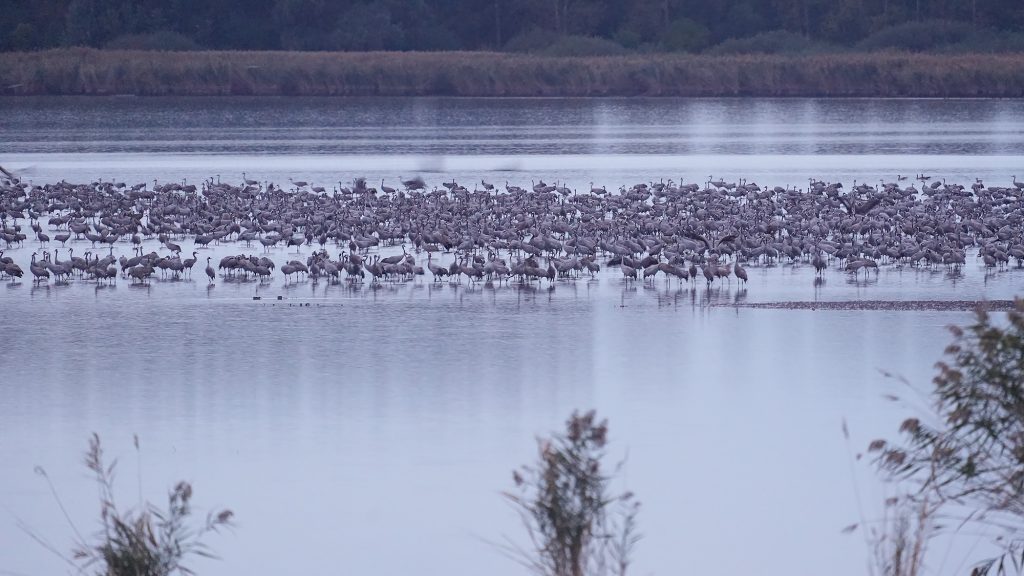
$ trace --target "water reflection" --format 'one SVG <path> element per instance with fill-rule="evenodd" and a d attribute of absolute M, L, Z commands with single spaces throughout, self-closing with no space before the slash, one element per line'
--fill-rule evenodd
<path fill-rule="evenodd" d="M 805 184 L 808 177 L 876 182 L 878 178 L 923 171 L 962 182 L 981 177 L 1000 183 L 1011 174 L 1024 141 L 1024 103 L 1018 100 L 863 100 L 770 99 L 734 101 L 730 99 L 464 99 L 456 103 L 443 99 L 295 99 L 223 98 L 194 100 L 80 98 L 69 115 L 67 98 L 5 98 L 7 120 L 0 148 L 6 163 L 36 180 L 122 178 L 133 181 L 200 179 L 216 174 L 232 180 L 246 170 L 252 179 L 284 182 L 293 175 L 330 187 L 357 176 L 394 179 L 401 174 L 422 173 L 469 182 L 520 183 L 542 176 L 580 189 L 593 180 L 611 187 L 666 178 L 702 181 L 708 173 L 781 186 Z"/>

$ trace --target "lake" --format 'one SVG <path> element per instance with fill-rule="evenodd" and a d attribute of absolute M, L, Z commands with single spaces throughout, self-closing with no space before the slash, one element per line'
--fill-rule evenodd
<path fill-rule="evenodd" d="M 902 376 L 925 392 L 948 336 L 943 327 L 971 320 L 967 312 L 774 310 L 734 307 L 735 303 L 848 300 L 972 300 L 1013 298 L 1024 273 L 1016 267 L 990 274 L 972 255 L 961 273 L 893 266 L 854 277 L 831 267 L 818 283 L 809 264 L 751 268 L 749 284 L 624 283 L 617 269 L 537 287 L 420 281 L 374 288 L 296 281 L 206 283 L 201 264 L 236 252 L 263 253 L 231 242 L 202 249 L 194 279 L 105 287 L 83 281 L 36 286 L 29 279 L 0 286 L 5 341 L 0 356 L 0 574 L 53 574 L 66 567 L 17 526 L 20 518 L 60 550 L 70 550 L 75 536 L 35 467 L 45 468 L 82 533 L 97 529 L 97 491 L 80 462 L 90 432 L 100 433 L 110 457 L 119 457 L 119 497 L 126 508 L 143 496 L 158 502 L 177 479 L 193 481 L 200 510 L 230 506 L 237 514 L 238 529 L 208 541 L 224 560 L 192 562 L 202 574 L 525 574 L 492 543 L 523 537 L 516 514 L 502 499 L 514 468 L 536 457 L 536 437 L 560 428 L 572 410 L 593 408 L 610 420 L 610 459 L 629 458 L 615 487 L 634 491 L 643 504 L 634 574 L 865 574 L 869 555 L 862 536 L 840 534 L 843 526 L 880 516 L 885 488 L 854 454 L 923 408 L 919 396 L 881 371 Z M 1010 183 L 1024 150 L 1024 102 L 991 100 L 549 99 L 277 99 L 7 98 L 0 100 L 0 164 L 34 183 L 103 179 L 135 182 L 257 179 L 287 185 L 289 177 L 330 188 L 358 177 L 397 186 L 399 179 L 419 174 L 433 187 L 447 181 L 526 185 L 541 179 L 580 189 L 666 180 L 703 183 L 711 177 L 804 187 L 809 180 L 877 183 L 923 172 L 940 181 Z M 940 557 L 935 573 L 955 573 L 983 549 L 966 545 Z M 5 251 L 25 268 L 37 242 Z M 293 250 L 278 246 L 270 254 L 280 265 Z M 91 247 L 83 240 L 69 243 L 80 254 Z M 840 429 L 845 419 L 853 437 L 847 444 Z M 141 439 L 141 458 L 132 447 L 133 433 Z"/>

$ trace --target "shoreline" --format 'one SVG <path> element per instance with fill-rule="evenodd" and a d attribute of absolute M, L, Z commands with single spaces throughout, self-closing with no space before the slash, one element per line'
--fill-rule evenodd
<path fill-rule="evenodd" d="M 879 300 L 829 300 L 813 302 L 809 301 L 791 301 L 715 303 L 709 304 L 709 307 L 784 310 L 835 311 L 961 311 L 966 312 L 980 310 L 991 312 L 1004 312 L 1016 309 L 1017 305 L 1015 301 L 1002 299 L 990 300 Z"/>
<path fill-rule="evenodd" d="M 857 53 L 806 55 L 748 55 L 722 56 L 657 54 L 596 57 L 558 57 L 486 52 L 251 52 L 229 51 L 175 52 L 114 51 L 76 48 L 33 52 L 0 52 L 0 96 L 80 95 L 122 97 L 139 96 L 267 96 L 400 97 L 415 96 L 476 97 L 690 97 L 1014 99 L 1024 97 L 1024 54 L 979 54 L 951 55 L 895 53 Z"/>

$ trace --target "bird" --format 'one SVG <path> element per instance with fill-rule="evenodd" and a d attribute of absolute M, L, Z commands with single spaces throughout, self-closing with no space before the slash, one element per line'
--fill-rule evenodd
<path fill-rule="evenodd" d="M 208 278 L 210 283 L 211 283 L 215 280 L 216 274 L 210 263 L 211 261 L 211 257 L 207 257 L 207 265 L 205 269 L 205 272 Z"/>
<path fill-rule="evenodd" d="M 715 279 L 716 277 L 716 269 L 710 264 L 705 264 L 702 268 L 702 273 L 706 280 L 707 286 L 710 287 Z"/>
<path fill-rule="evenodd" d="M 375 284 L 399 285 L 429 271 L 435 280 L 514 282 L 573 280 L 586 271 L 596 283 L 615 275 L 607 269 L 619 265 L 623 280 L 656 279 L 659 273 L 695 284 L 703 271 L 710 287 L 716 279 L 731 283 L 732 273 L 745 287 L 752 267 L 809 262 L 818 277 L 832 264 L 855 273 L 888 266 L 945 267 L 952 273 L 969 275 L 968 254 L 976 254 L 989 273 L 1000 273 L 1012 258 L 1024 263 L 1024 183 L 996 187 L 972 178 L 966 185 L 918 174 L 924 186 L 896 185 L 911 178 L 898 173 L 896 181 L 870 186 L 856 182 L 847 193 L 841 183 L 808 177 L 807 190 L 786 186 L 761 186 L 740 178 L 736 184 L 709 177 L 705 186 L 655 178 L 607 192 L 605 186 L 574 189 L 563 180 L 526 182 L 523 187 L 507 181 L 498 195 L 486 175 L 470 191 L 449 177 L 416 193 L 422 178 L 399 179 L 406 190 L 394 192 L 382 177 L 379 189 L 368 188 L 362 178 L 332 194 L 291 177 L 294 188 L 252 182 L 243 171 L 239 186 L 213 177 L 194 185 L 185 181 L 125 186 L 115 180 L 21 184 L 0 180 L 0 244 L 9 253 L 0 257 L 0 275 L 14 278 L 14 262 L 5 261 L 36 237 L 41 248 L 29 270 L 36 283 L 55 277 L 62 286 L 87 278 L 105 280 L 111 267 L 139 283 L 192 274 L 199 252 L 182 259 L 182 244 L 218 252 L 219 266 L 205 265 L 228 278 L 271 280 L 273 271 L 280 270 L 290 284 L 295 276 L 339 282 L 345 272 L 355 288 L 368 273 Z M 320 247 L 307 256 L 278 268 L 270 257 L 275 245 Z M 262 255 L 228 254 L 223 246 L 250 244 L 257 239 L 264 247 Z M 78 246 L 102 246 L 103 254 L 75 255 Z M 334 246 L 349 248 L 334 260 L 325 253 Z M 142 249 L 157 238 L 162 255 Z M 426 264 L 417 267 L 416 253 L 428 252 Z M 54 254 L 47 243 L 51 238 L 62 244 Z M 58 250 L 69 250 L 63 261 Z"/>
<path fill-rule="evenodd" d="M 826 260 L 822 257 L 820 252 L 817 252 L 812 260 L 812 264 L 815 269 L 816 275 L 821 275 L 823 271 L 827 266 Z"/>
<path fill-rule="evenodd" d="M 839 200 L 850 215 L 858 214 L 859 215 L 866 214 L 883 201 L 879 196 L 865 201 L 862 205 L 857 205 L 856 198 L 841 196 Z"/>
<path fill-rule="evenodd" d="M 440 281 L 443 277 L 448 275 L 449 271 L 445 268 L 432 263 L 433 252 L 428 254 L 427 268 L 433 276 L 435 282 Z"/>
<path fill-rule="evenodd" d="M 408 190 L 420 190 L 424 189 L 426 185 L 423 179 L 419 176 L 406 180 L 401 180 L 404 187 Z"/>
<path fill-rule="evenodd" d="M 736 262 L 733 267 L 736 276 L 738 281 L 742 281 L 745 286 L 748 280 L 748 275 L 746 269 L 741 266 L 739 262 Z"/>
<path fill-rule="evenodd" d="M 702 242 L 709 253 L 723 244 L 731 242 L 737 238 L 737 234 L 732 234 L 726 235 L 720 238 L 712 244 L 703 236 L 699 234 L 691 232 L 683 232 L 685 237 Z"/>
<path fill-rule="evenodd" d="M 197 252 L 193 252 L 191 258 L 186 259 L 182 262 L 182 266 L 184 270 L 188 270 L 190 274 L 190 272 L 197 260 Z"/>
<path fill-rule="evenodd" d="M 624 279 L 629 280 L 637 278 L 637 270 L 629 265 L 622 264 L 621 269 Z"/>

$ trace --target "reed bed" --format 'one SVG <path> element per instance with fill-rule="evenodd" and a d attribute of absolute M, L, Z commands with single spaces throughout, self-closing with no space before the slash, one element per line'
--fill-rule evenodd
<path fill-rule="evenodd" d="M 1024 97 L 1024 54 L 992 54 L 944 55 L 893 53 L 794 55 L 634 55 L 594 57 L 563 57 L 481 52 L 374 52 L 367 53 L 206 51 L 192 52 L 119 51 L 74 48 L 36 52 L 0 53 L 0 95 L 148 95 L 201 96 L 234 95 L 544 97 L 579 96 L 948 97 Z"/>

